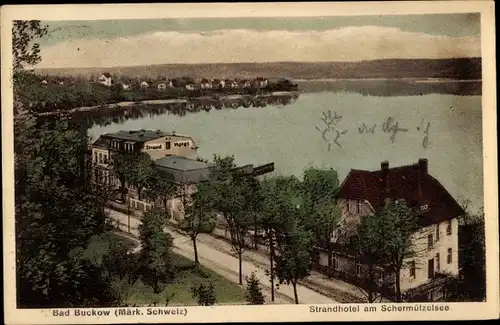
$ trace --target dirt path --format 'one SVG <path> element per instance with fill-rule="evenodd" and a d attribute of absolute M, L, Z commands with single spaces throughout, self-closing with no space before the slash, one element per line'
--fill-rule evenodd
<path fill-rule="evenodd" d="M 238 259 L 219 246 L 209 243 L 204 238 L 198 242 L 198 252 L 200 263 L 204 266 L 223 276 L 231 281 L 239 283 L 238 268 Z M 243 260 L 242 267 L 243 278 L 250 276 L 253 271 L 260 280 L 266 295 L 266 300 L 269 300 L 270 294 L 270 288 L 266 274 L 266 269 L 260 265 L 249 260 Z M 165 231 L 171 234 L 173 238 L 174 244 L 173 252 L 190 259 L 194 261 L 194 255 L 192 243 L 190 239 L 166 227 Z M 333 299 L 299 284 L 297 287 L 299 303 L 316 304 L 337 303 Z M 275 303 L 293 303 L 293 299 L 294 295 L 292 286 L 282 284 L 276 292 L 276 299 Z M 128 228 L 127 224 L 128 220 L 127 215 L 113 210 L 107 209 L 109 215 L 117 224 L 116 226 L 121 230 L 127 232 Z M 138 227 L 140 223 L 138 219 L 131 217 L 130 224 L 131 235 L 138 237 Z"/>

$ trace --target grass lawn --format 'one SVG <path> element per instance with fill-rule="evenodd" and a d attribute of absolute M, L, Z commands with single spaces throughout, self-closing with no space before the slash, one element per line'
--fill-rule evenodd
<path fill-rule="evenodd" d="M 212 283 L 215 289 L 216 298 L 218 303 L 229 303 L 240 304 L 244 302 L 244 288 L 228 280 L 214 272 L 202 266 L 195 267 L 194 262 L 182 256 L 173 254 L 173 261 L 175 265 L 179 270 L 172 283 L 168 284 L 166 288 L 162 293 L 155 295 L 150 287 L 146 286 L 139 280 L 131 287 L 127 285 L 125 281 L 115 283 L 116 287 L 119 288 L 121 293 L 128 304 L 140 306 L 149 305 L 156 301 L 158 305 L 164 305 L 166 298 L 174 294 L 170 300 L 169 306 L 176 305 L 197 305 L 196 301 L 192 298 L 190 290 L 193 285 L 206 284 Z M 96 263 L 101 263 L 101 258 L 105 254 L 109 247 L 109 242 L 117 240 L 123 242 L 131 247 L 135 247 L 135 243 L 128 239 L 111 232 L 107 232 L 93 238 L 83 256 Z"/>

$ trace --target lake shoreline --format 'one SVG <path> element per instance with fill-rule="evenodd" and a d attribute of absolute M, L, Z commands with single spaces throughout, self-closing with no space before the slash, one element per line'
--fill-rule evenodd
<path fill-rule="evenodd" d="M 124 108 L 135 105 L 142 105 L 178 104 L 187 103 L 194 100 L 233 100 L 242 99 L 250 97 L 252 98 L 267 97 L 278 96 L 276 97 L 285 96 L 292 96 L 300 91 L 277 91 L 269 93 L 257 95 L 220 95 L 219 97 L 215 98 L 209 96 L 197 97 L 187 99 L 183 98 L 161 99 L 157 99 L 134 101 L 125 101 L 114 103 L 84 107 L 80 107 L 67 110 L 59 110 L 48 112 L 43 112 L 36 115 L 40 116 L 48 116 L 81 112 L 90 111 L 103 108 Z"/>

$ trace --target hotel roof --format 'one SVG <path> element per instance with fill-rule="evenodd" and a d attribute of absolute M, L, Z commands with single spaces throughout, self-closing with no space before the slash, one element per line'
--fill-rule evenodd
<path fill-rule="evenodd" d="M 159 167 L 164 168 L 171 174 L 172 178 L 171 180 L 175 182 L 184 184 L 189 183 L 197 183 L 209 179 L 210 169 L 210 165 L 204 162 L 199 161 L 179 156 L 170 155 L 159 159 L 155 160 L 155 165 Z"/>
<path fill-rule="evenodd" d="M 138 142 L 145 142 L 158 139 L 162 137 L 169 136 L 173 136 L 181 138 L 189 138 L 191 137 L 175 134 L 174 132 L 170 133 L 165 132 L 160 130 L 136 130 L 124 131 L 122 130 L 117 132 L 111 133 L 105 133 L 100 137 L 104 137 L 124 140 Z"/>

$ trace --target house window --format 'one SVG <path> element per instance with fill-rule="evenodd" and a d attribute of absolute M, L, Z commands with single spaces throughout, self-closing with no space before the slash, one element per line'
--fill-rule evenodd
<path fill-rule="evenodd" d="M 358 201 L 357 204 L 357 212 L 360 213 L 362 212 L 363 204 L 362 202 Z"/>
<path fill-rule="evenodd" d="M 431 249 L 433 245 L 433 234 L 431 233 L 432 234 L 428 234 L 428 249 Z"/>
<path fill-rule="evenodd" d="M 108 162 L 108 155 L 106 154 L 103 155 L 103 160 L 104 164 L 107 164 Z"/>
<path fill-rule="evenodd" d="M 332 265 L 334 270 L 338 270 L 338 261 L 335 254 L 334 256 L 333 254 L 332 259 Z"/>
<path fill-rule="evenodd" d="M 410 276 L 411 278 L 415 278 L 416 276 L 416 268 L 415 261 L 411 261 L 410 264 Z"/>
<path fill-rule="evenodd" d="M 168 141 L 166 143 L 166 150 L 170 150 L 171 148 L 171 143 L 172 142 Z"/>
<path fill-rule="evenodd" d="M 362 267 L 357 260 L 355 264 L 356 274 L 357 276 L 361 276 L 362 271 Z"/>
<path fill-rule="evenodd" d="M 94 152 L 94 162 L 97 163 L 98 161 L 98 156 L 97 152 Z"/>
<path fill-rule="evenodd" d="M 451 264 L 452 262 L 452 248 L 448 248 L 447 255 L 447 264 Z"/>
<path fill-rule="evenodd" d="M 99 161 L 98 159 L 99 163 L 100 163 L 104 162 L 103 161 L 102 153 L 99 153 Z"/>
<path fill-rule="evenodd" d="M 446 231 L 447 235 L 451 235 L 452 231 L 452 223 L 450 219 L 447 223 Z"/>
<path fill-rule="evenodd" d="M 438 223 L 436 226 L 436 242 L 439 241 L 440 237 L 440 228 Z"/>
<path fill-rule="evenodd" d="M 349 200 L 349 211 L 355 213 L 356 211 L 356 202 L 354 201 Z"/>
<path fill-rule="evenodd" d="M 440 269 L 440 254 L 438 253 L 436 253 L 436 271 L 438 271 L 439 273 Z"/>

